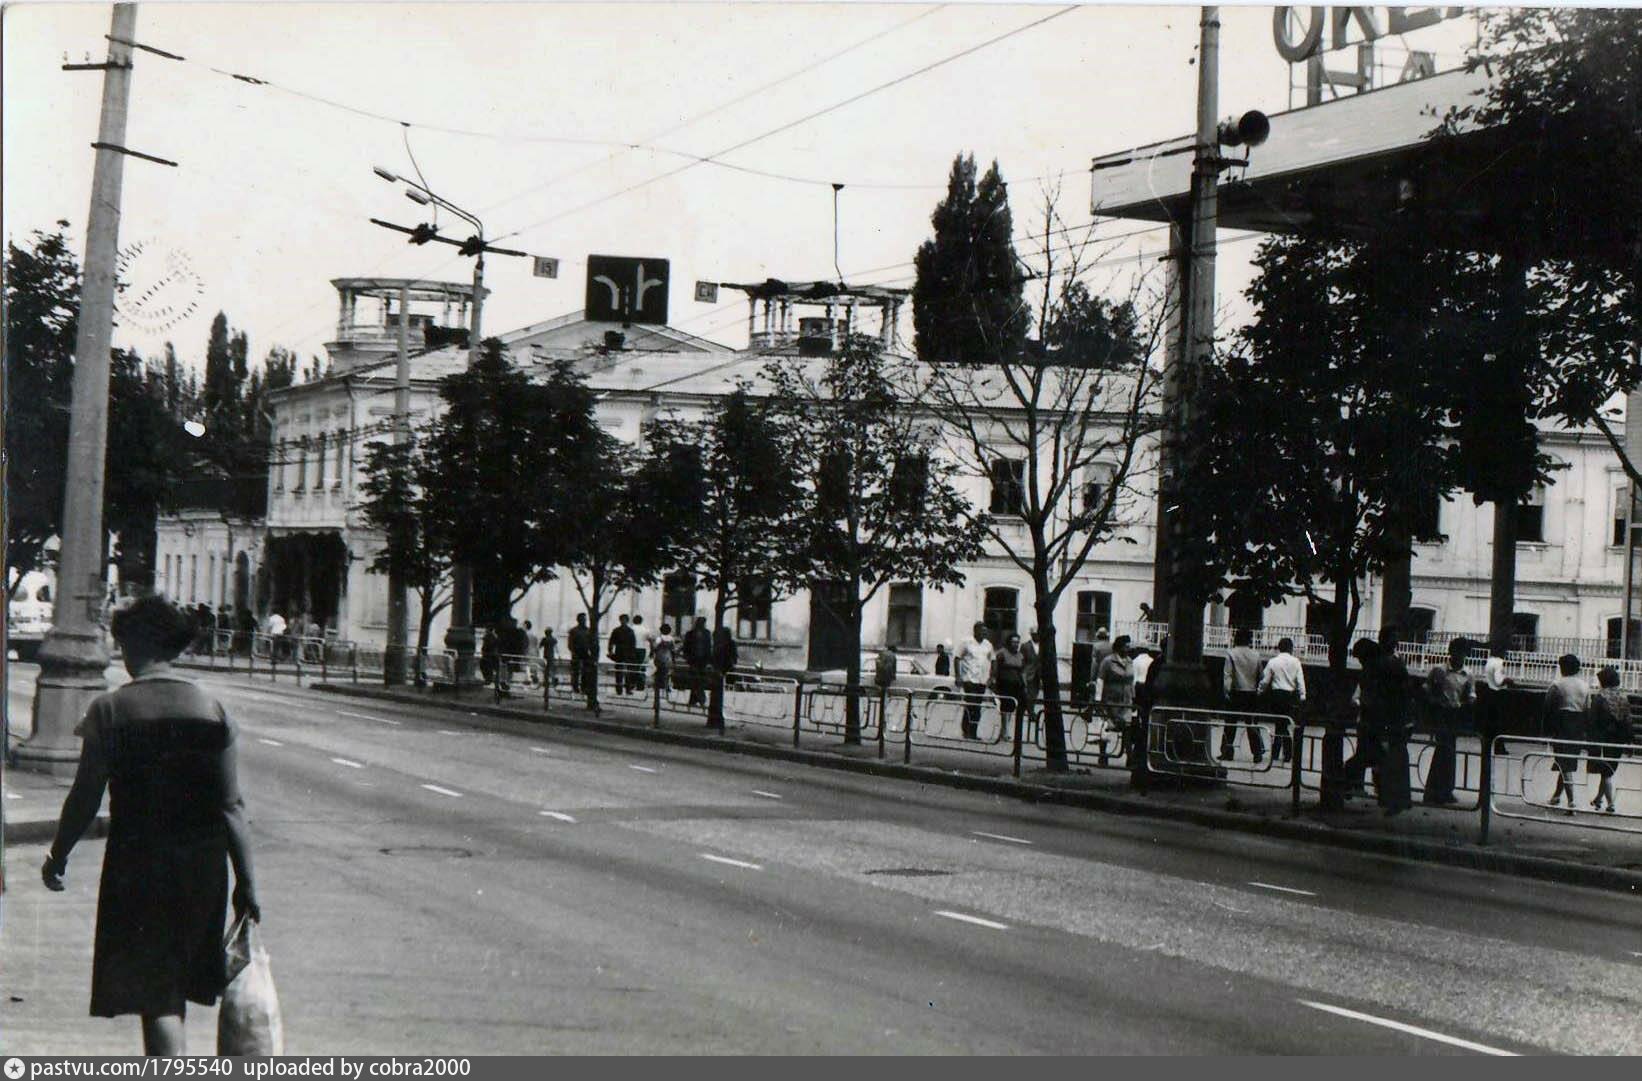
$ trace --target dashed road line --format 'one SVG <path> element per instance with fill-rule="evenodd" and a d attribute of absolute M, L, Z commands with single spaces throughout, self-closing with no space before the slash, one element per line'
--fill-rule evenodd
<path fill-rule="evenodd" d="M 539 812 L 539 815 L 560 821 L 573 824 L 577 821 L 574 816 L 560 812 L 543 810 Z"/>
<path fill-rule="evenodd" d="M 638 771 L 654 774 L 660 772 L 655 768 L 634 764 L 630 764 L 628 768 Z"/>
<path fill-rule="evenodd" d="M 1516 1052 L 1489 1046 L 1405 1023 L 1323 1003 L 1303 999 L 1297 1001 L 1304 1006 L 1356 1020 L 1493 1056 L 1518 1057 Z"/>
<path fill-rule="evenodd" d="M 440 729 L 437 734 L 455 736 L 465 734 L 459 730 Z"/>
<path fill-rule="evenodd" d="M 419 786 L 431 792 L 455 798 L 462 798 L 462 793 L 446 788 L 428 783 L 424 783 Z"/>
<path fill-rule="evenodd" d="M 717 863 L 745 869 L 756 870 L 763 869 L 760 864 L 738 860 L 706 853 L 700 853 L 701 858 Z"/>
<path fill-rule="evenodd" d="M 1008 925 L 979 917 L 947 910 L 936 910 L 935 915 L 954 920 L 997 930 L 1009 930 Z"/>
<path fill-rule="evenodd" d="M 398 726 L 403 723 L 393 719 L 344 710 L 334 710 L 337 715 L 353 718 L 369 720 L 390 725 Z"/>
<path fill-rule="evenodd" d="M 767 799 L 780 800 L 784 798 L 777 793 L 760 790 L 751 790 L 751 794 Z"/>
<path fill-rule="evenodd" d="M 364 768 L 364 764 L 350 759 L 339 757 L 332 757 L 330 760 L 335 763 L 351 768 L 360 769 Z"/>
<path fill-rule="evenodd" d="M 984 831 L 975 830 L 970 832 L 975 836 L 986 838 L 1009 843 L 1027 846 L 1033 845 L 1032 841 L 1020 838 L 992 833 Z"/>
<path fill-rule="evenodd" d="M 549 755 L 553 752 L 547 748 L 536 746 L 531 746 L 529 749 L 534 753 L 545 755 Z"/>
<path fill-rule="evenodd" d="M 1315 892 L 1294 888 L 1255 881 L 1250 881 L 1246 884 L 1254 887 L 1286 893 L 1310 897 L 1319 896 Z"/>
<path fill-rule="evenodd" d="M 284 746 L 283 742 L 271 739 L 258 737 L 258 742 L 269 746 L 280 747 Z"/>

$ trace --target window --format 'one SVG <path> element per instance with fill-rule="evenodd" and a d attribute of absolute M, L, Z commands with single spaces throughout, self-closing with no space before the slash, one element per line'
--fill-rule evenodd
<path fill-rule="evenodd" d="M 275 443 L 273 469 L 275 491 L 283 491 L 285 487 L 285 458 L 288 441 L 280 440 Z"/>
<path fill-rule="evenodd" d="M 1606 620 L 1607 640 L 1606 656 L 1610 658 L 1626 657 L 1632 659 L 1642 656 L 1642 620 L 1633 617 L 1630 621 L 1629 634 L 1622 639 L 1622 620 L 1619 616 Z"/>
<path fill-rule="evenodd" d="M 1022 516 L 1025 510 L 1024 460 L 996 459 L 991 466 L 991 486 L 990 511 L 995 514 Z"/>
<path fill-rule="evenodd" d="M 210 553 L 208 560 L 208 570 L 206 590 L 206 598 L 209 603 L 212 599 L 212 594 L 218 580 L 216 566 L 217 562 L 215 553 Z M 220 597 L 217 602 L 220 603 Z"/>
<path fill-rule="evenodd" d="M 1519 543 L 1543 543 L 1545 538 L 1544 527 L 1544 488 L 1536 487 L 1519 507 L 1518 518 L 1517 539 Z"/>
<path fill-rule="evenodd" d="M 323 491 L 325 483 L 326 434 L 321 432 L 318 436 L 316 442 L 316 455 L 314 481 L 314 488 L 318 491 Z"/>
<path fill-rule="evenodd" d="M 1622 485 L 1614 491 L 1612 530 L 1610 544 L 1614 547 L 1623 547 L 1625 543 L 1625 531 L 1629 508 L 1630 491 L 1628 486 Z"/>
<path fill-rule="evenodd" d="M 843 517 L 850 500 L 851 461 L 847 453 L 830 448 L 821 455 L 817 479 L 817 496 L 818 510 L 823 519 L 833 520 Z"/>
<path fill-rule="evenodd" d="M 304 490 L 306 481 L 307 455 L 309 441 L 307 436 L 303 436 L 297 443 L 296 474 L 296 483 L 293 490 L 299 492 Z"/>
<path fill-rule="evenodd" d="M 1333 602 L 1319 601 L 1308 601 L 1305 608 L 1305 633 L 1309 636 L 1313 635 L 1327 637 L 1335 608 Z"/>
<path fill-rule="evenodd" d="M 890 480 L 892 504 L 898 509 L 905 510 L 914 509 L 921 505 L 926 497 L 928 489 L 929 457 L 925 452 L 903 456 L 897 459 Z"/>
<path fill-rule="evenodd" d="M 1094 642 L 1097 631 L 1103 629 L 1110 630 L 1112 609 L 1112 593 L 1104 591 L 1080 591 L 1077 595 L 1077 602 L 1075 628 L 1075 642 Z"/>
<path fill-rule="evenodd" d="M 772 583 L 767 579 L 742 580 L 737 589 L 737 637 L 744 639 L 771 639 L 773 595 Z"/>
<path fill-rule="evenodd" d="M 1527 652 L 1537 652 L 1537 631 L 1539 615 L 1531 613 L 1516 612 L 1512 616 L 1512 647 L 1517 650 Z"/>
<path fill-rule="evenodd" d="M 1415 509 L 1411 525 L 1413 540 L 1433 542 L 1438 541 L 1441 535 L 1441 508 L 1445 498 L 1439 495 L 1433 495 L 1430 499 L 1425 501 Z"/>
<path fill-rule="evenodd" d="M 984 593 L 984 608 L 983 621 L 991 633 L 992 642 L 996 645 L 1002 645 L 1007 636 L 1018 630 L 1018 591 L 1011 588 L 987 588 Z"/>
<path fill-rule="evenodd" d="M 1100 462 L 1089 469 L 1082 489 L 1079 513 L 1085 523 L 1091 525 L 1095 524 L 1101 512 L 1115 473 L 1114 466 Z"/>
<path fill-rule="evenodd" d="M 888 620 L 884 639 L 887 645 L 917 647 L 921 645 L 922 601 L 922 586 L 916 583 L 891 584 L 888 606 Z"/>
<path fill-rule="evenodd" d="M 345 429 L 338 429 L 335 434 L 335 458 L 333 487 L 340 489 L 342 485 L 346 455 L 345 448 L 347 444 Z"/>
<path fill-rule="evenodd" d="M 680 635 L 691 626 L 696 612 L 696 583 L 693 575 L 685 572 L 676 572 L 666 576 L 663 583 L 662 612 L 664 621 L 672 624 Z"/>
<path fill-rule="evenodd" d="M 1246 628 L 1257 629 L 1263 627 L 1264 605 L 1250 594 L 1239 592 L 1231 595 L 1227 603 L 1229 619 L 1229 625 L 1235 628 Z"/>
<path fill-rule="evenodd" d="M 197 553 L 190 556 L 189 603 L 194 603 L 197 599 L 197 583 L 198 561 Z"/>
<path fill-rule="evenodd" d="M 1430 608 L 1411 607 L 1406 611 L 1401 628 L 1403 641 L 1422 644 L 1428 641 L 1434 626 L 1436 612 Z"/>

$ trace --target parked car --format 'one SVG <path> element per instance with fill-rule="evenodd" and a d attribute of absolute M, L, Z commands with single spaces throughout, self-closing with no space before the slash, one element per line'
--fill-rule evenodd
<path fill-rule="evenodd" d="M 892 688 L 901 691 L 952 691 L 957 684 L 952 676 L 938 676 L 931 671 L 921 659 L 898 653 L 896 677 Z M 862 687 L 875 687 L 877 656 L 876 652 L 862 652 L 860 676 Z M 847 677 L 844 668 L 822 670 L 816 674 L 817 682 L 824 687 L 847 687 Z"/>
<path fill-rule="evenodd" d="M 8 602 L 6 638 L 8 650 L 15 651 L 20 661 L 32 661 L 36 656 L 47 633 L 51 629 L 54 613 L 49 582 L 44 575 L 30 574 Z"/>

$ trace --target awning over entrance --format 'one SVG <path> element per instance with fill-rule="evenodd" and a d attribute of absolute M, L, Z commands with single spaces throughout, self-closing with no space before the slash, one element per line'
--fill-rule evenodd
<path fill-rule="evenodd" d="M 1552 139 L 1539 141 L 1506 129 L 1474 130 L 1436 141 L 1428 137 L 1452 108 L 1478 103 L 1490 80 L 1482 70 L 1450 72 L 1272 115 L 1269 141 L 1253 149 L 1221 147 L 1226 158 L 1249 158 L 1247 167 L 1234 166 L 1222 173 L 1218 206 L 1220 228 L 1364 240 L 1383 230 L 1390 214 L 1420 213 L 1422 230 L 1436 244 L 1471 250 L 1494 250 L 1536 233 L 1540 256 L 1630 260 L 1632 223 L 1620 223 L 1593 199 L 1584 208 L 1558 205 L 1555 221 L 1530 230 L 1536 151 L 1548 157 L 1561 152 Z M 1183 222 L 1187 211 L 1194 135 L 1097 157 L 1092 164 L 1092 213 L 1102 216 L 1161 222 Z"/>

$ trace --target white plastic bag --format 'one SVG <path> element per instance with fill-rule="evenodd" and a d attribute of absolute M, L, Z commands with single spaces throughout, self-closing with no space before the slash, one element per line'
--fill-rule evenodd
<path fill-rule="evenodd" d="M 225 942 L 229 978 L 218 1009 L 218 1056 L 279 1056 L 284 1054 L 283 1026 L 279 1003 L 272 976 L 268 952 L 262 942 L 255 922 L 241 914 L 230 927 Z"/>

